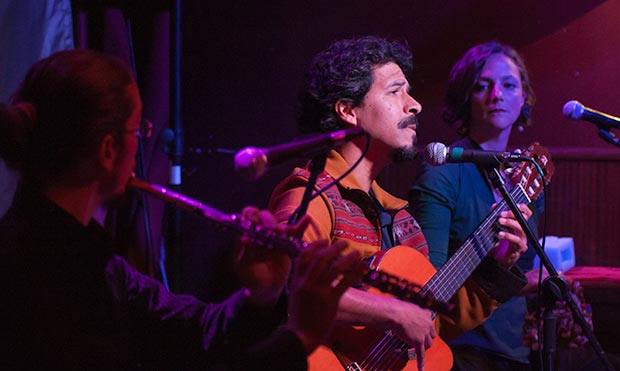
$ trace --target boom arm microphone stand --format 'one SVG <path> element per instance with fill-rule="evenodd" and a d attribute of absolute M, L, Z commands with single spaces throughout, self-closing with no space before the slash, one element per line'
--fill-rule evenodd
<path fill-rule="evenodd" d="M 570 307 L 573 317 L 583 330 L 597 354 L 605 366 L 607 370 L 613 371 L 614 368 L 607 358 L 605 353 L 575 302 L 573 298 L 568 292 L 565 280 L 561 278 L 542 248 L 519 209 L 515 201 L 506 188 L 504 180 L 500 175 L 497 167 L 487 167 L 485 170 L 494 187 L 499 191 L 525 233 L 530 243 L 534 248 L 539 257 L 541 262 L 547 270 L 550 276 L 543 281 L 543 287 L 542 291 L 545 298 L 545 306 L 543 340 L 543 365 L 545 370 L 553 371 L 553 359 L 556 347 L 555 340 L 555 318 L 552 309 L 556 300 L 564 300 Z"/>
<path fill-rule="evenodd" d="M 608 129 L 606 129 L 601 126 L 599 126 L 599 137 L 606 141 L 607 142 L 614 145 L 618 147 L 620 147 L 620 139 L 615 135 Z"/>

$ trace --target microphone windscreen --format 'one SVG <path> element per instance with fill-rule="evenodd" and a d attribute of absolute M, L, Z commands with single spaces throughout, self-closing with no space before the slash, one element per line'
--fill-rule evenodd
<path fill-rule="evenodd" d="M 425 148 L 424 155 L 425 160 L 435 166 L 437 166 L 445 164 L 447 160 L 447 150 L 446 146 L 442 143 L 438 142 L 433 142 L 428 144 Z"/>
<path fill-rule="evenodd" d="M 571 100 L 564 105 L 563 110 L 563 115 L 568 118 L 572 120 L 580 120 L 582 115 L 583 115 L 584 110 L 584 106 L 579 102 L 575 100 Z"/>
<path fill-rule="evenodd" d="M 245 147 L 245 148 L 237 152 L 234 157 L 234 165 L 235 171 L 247 180 L 255 180 L 262 176 L 266 171 L 268 159 L 265 153 L 262 149 L 254 147 Z"/>

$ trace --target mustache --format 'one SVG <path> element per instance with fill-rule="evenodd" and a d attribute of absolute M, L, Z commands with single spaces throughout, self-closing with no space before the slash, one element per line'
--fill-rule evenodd
<path fill-rule="evenodd" d="M 419 122 L 416 116 L 414 115 L 412 115 L 402 120 L 398 123 L 398 128 L 403 129 L 409 126 L 416 125 L 416 127 L 419 127 Z"/>

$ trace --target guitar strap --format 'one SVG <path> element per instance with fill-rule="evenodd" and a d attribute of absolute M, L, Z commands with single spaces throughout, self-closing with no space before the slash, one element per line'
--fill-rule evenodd
<path fill-rule="evenodd" d="M 418 224 L 406 208 L 388 211 L 384 207 L 378 208 L 376 198 L 370 197 L 368 193 L 358 189 L 349 189 L 338 185 L 327 188 L 321 196 L 330 211 L 332 230 L 331 239 L 342 239 L 346 240 L 365 257 L 370 256 L 383 249 L 398 245 L 405 245 L 413 248 L 428 257 L 428 247 L 425 239 Z M 318 190 L 330 184 L 334 178 L 325 172 L 318 178 L 315 186 Z M 302 169 L 295 175 L 303 179 L 307 179 L 307 170 Z M 385 215 L 381 217 L 381 211 L 386 211 Z"/>
<path fill-rule="evenodd" d="M 373 191 L 370 190 L 369 194 L 377 210 L 378 215 L 382 231 L 382 244 L 381 249 L 386 250 L 394 246 L 394 242 L 392 239 L 392 226 L 393 220 L 392 215 L 386 211 L 377 199 Z"/>

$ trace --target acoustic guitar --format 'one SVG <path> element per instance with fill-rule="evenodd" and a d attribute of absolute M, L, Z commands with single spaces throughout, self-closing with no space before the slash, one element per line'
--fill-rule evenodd
<path fill-rule="evenodd" d="M 510 209 L 505 201 L 501 201 L 467 238 L 452 257 L 437 271 L 425 256 L 410 247 L 399 246 L 377 253 L 374 262 L 379 270 L 422 286 L 420 294 L 435 299 L 440 302 L 448 302 L 498 241 L 497 233 L 501 227 L 497 222 L 500 212 Z M 395 370 L 418 371 L 415 354 L 409 346 L 390 331 L 383 331 L 379 329 L 359 326 L 337 326 L 331 335 L 327 344 L 318 348 L 308 358 L 310 371 L 342 370 L 389 371 Z M 544 175 L 544 184 L 548 183 L 554 171 L 549 152 L 536 141 L 524 151 L 523 155 L 532 158 L 536 164 L 524 163 L 512 168 L 510 179 L 514 186 L 510 192 L 513 199 L 518 203 L 528 204 L 540 195 L 543 189 L 543 182 L 536 168 L 538 166 Z M 432 345 L 425 353 L 425 370 L 450 370 L 454 361 L 449 346 L 439 337 L 435 337 Z M 369 292 L 380 294 L 376 289 L 370 288 Z"/>

